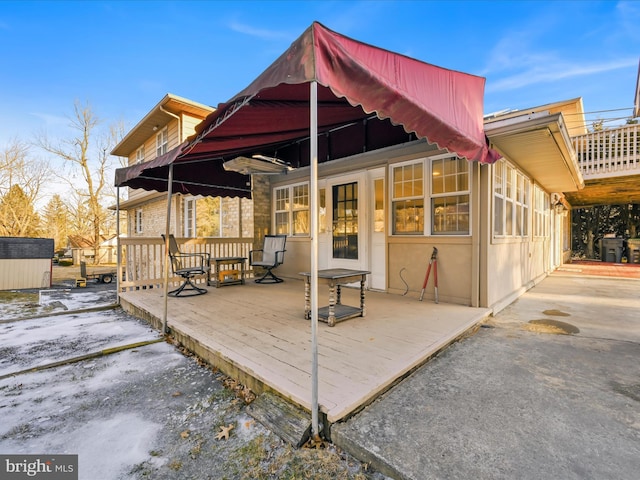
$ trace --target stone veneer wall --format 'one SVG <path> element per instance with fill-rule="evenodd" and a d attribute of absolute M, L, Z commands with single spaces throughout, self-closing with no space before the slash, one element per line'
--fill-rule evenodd
<path fill-rule="evenodd" d="M 265 235 L 270 233 L 271 229 L 271 190 L 269 178 L 265 175 L 252 175 L 251 179 L 252 187 L 253 211 L 254 224 L 253 227 L 253 241 L 254 249 L 258 249 L 262 248 L 263 239 Z"/>
<path fill-rule="evenodd" d="M 165 197 L 163 199 L 151 202 L 141 206 L 142 210 L 142 233 L 136 233 L 135 228 L 135 214 L 137 207 L 128 211 L 129 223 L 129 236 L 136 237 L 149 237 L 158 236 L 165 233 L 166 227 L 167 206 Z M 180 203 L 177 196 L 174 196 L 172 200 L 172 219 L 170 231 L 175 234 L 176 217 L 175 212 L 181 209 L 176 209 L 176 205 Z"/>

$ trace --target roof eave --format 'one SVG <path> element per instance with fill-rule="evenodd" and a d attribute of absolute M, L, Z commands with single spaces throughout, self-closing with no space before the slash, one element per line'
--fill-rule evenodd
<path fill-rule="evenodd" d="M 584 182 L 578 164 L 576 154 L 566 127 L 562 113 L 537 112 L 532 114 L 485 123 L 485 131 L 493 146 L 507 158 L 515 163 L 545 189 L 551 192 L 567 192 L 578 191 L 584 187 Z"/>
<path fill-rule="evenodd" d="M 114 148 L 111 152 L 111 155 L 127 157 L 138 148 L 160 128 L 164 127 L 169 121 L 176 117 L 172 116 L 180 113 L 186 112 L 195 117 L 204 118 L 209 114 L 215 110 L 215 108 L 196 102 L 189 100 L 179 96 L 167 93 L 125 136 Z M 174 105 L 182 107 L 177 108 L 173 108 Z"/>

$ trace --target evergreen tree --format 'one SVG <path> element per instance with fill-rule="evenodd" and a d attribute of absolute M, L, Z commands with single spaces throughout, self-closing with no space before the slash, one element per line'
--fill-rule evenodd
<path fill-rule="evenodd" d="M 40 219 L 30 198 L 19 185 L 15 184 L 10 187 L 7 193 L 0 198 L 0 236 L 23 237 L 36 237 L 40 236 Z"/>
<path fill-rule="evenodd" d="M 43 213 L 43 223 L 44 229 L 47 233 L 47 236 L 54 239 L 55 249 L 58 250 L 66 247 L 67 243 L 67 239 L 70 233 L 71 215 L 69 208 L 58 194 L 56 193 L 45 207 Z"/>

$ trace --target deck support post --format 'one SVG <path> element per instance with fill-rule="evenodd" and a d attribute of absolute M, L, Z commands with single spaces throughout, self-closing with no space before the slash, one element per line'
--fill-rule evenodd
<path fill-rule="evenodd" d="M 311 304 L 312 355 L 312 369 L 311 373 L 312 387 L 312 395 L 311 410 L 312 416 L 311 435 L 313 440 L 319 440 L 319 423 L 318 416 L 319 412 L 318 391 L 318 341 L 317 337 L 318 325 L 318 201 L 318 156 L 317 133 L 318 122 L 317 93 L 317 82 L 313 80 L 310 84 L 310 198 L 311 220 L 311 264 L 310 268 Z"/>
<path fill-rule="evenodd" d="M 163 307 L 162 326 L 162 334 L 165 335 L 168 330 L 167 326 L 168 306 L 168 288 L 169 266 L 169 239 L 170 231 L 171 209 L 172 190 L 173 178 L 173 161 L 169 166 L 167 192 L 167 211 L 166 220 L 164 254 L 164 294 L 163 299 L 164 303 Z"/>

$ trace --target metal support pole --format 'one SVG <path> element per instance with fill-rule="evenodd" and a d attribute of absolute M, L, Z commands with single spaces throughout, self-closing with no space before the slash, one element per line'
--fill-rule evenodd
<path fill-rule="evenodd" d="M 311 220 L 311 266 L 310 270 L 311 298 L 312 357 L 311 377 L 312 381 L 312 430 L 311 435 L 314 440 L 319 440 L 319 425 L 318 416 L 319 412 L 318 389 L 318 341 L 317 337 L 318 327 L 318 184 L 317 171 L 318 167 L 317 124 L 317 84 L 314 80 L 310 85 L 310 198 Z"/>
<path fill-rule="evenodd" d="M 170 231 L 171 209 L 173 174 L 173 163 L 169 164 L 167 198 L 167 214 L 166 218 L 165 241 L 164 270 L 164 304 L 162 322 L 162 331 L 163 335 L 167 333 L 168 295 L 169 262 L 169 239 Z"/>
<path fill-rule="evenodd" d="M 120 305 L 120 284 L 122 276 L 121 252 L 120 235 L 120 187 L 118 186 L 116 190 L 116 245 L 117 251 L 116 258 L 117 256 L 116 283 L 116 290 L 117 294 L 116 298 L 116 302 Z"/>

